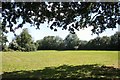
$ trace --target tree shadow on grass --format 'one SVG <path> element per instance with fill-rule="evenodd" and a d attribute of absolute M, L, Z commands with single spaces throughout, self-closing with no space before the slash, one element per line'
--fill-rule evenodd
<path fill-rule="evenodd" d="M 57 67 L 46 67 L 46 68 L 42 70 L 37 70 L 25 71 L 21 71 L 5 72 L 2 76 L 2 80 L 120 80 L 120 69 L 118 68 L 110 67 L 102 66 L 95 64 L 93 65 L 82 65 L 78 66 L 64 65 Z"/>

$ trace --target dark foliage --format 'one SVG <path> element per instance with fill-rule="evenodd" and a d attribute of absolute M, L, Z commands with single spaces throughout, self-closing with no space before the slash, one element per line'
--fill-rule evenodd
<path fill-rule="evenodd" d="M 37 25 L 36 26 L 37 30 L 38 29 L 40 28 L 40 24 L 45 22 L 47 21 L 48 23 L 53 22 L 51 25 L 48 25 L 51 30 L 57 31 L 57 27 L 61 27 L 61 28 L 66 30 L 67 28 L 71 33 L 75 33 L 74 30 L 78 30 L 82 28 L 85 28 L 89 26 L 93 26 L 92 32 L 96 34 L 102 33 L 105 29 L 110 28 L 116 28 L 116 24 L 120 24 L 120 15 L 119 11 L 120 3 L 118 2 L 45 2 L 47 3 L 43 2 L 2 2 L 2 18 L 3 16 L 2 25 L 2 30 L 5 32 L 7 32 L 6 28 L 8 27 L 10 30 L 10 31 L 14 32 L 17 29 L 23 27 L 23 24 L 28 23 L 29 23 L 33 26 Z M 24 20 L 17 26 L 18 27 L 13 28 L 13 24 L 17 24 L 20 17 Z M 7 24 L 8 22 L 8 26 Z M 95 16 L 92 16 L 93 15 Z"/>
<path fill-rule="evenodd" d="M 91 65 L 86 65 L 76 66 L 64 65 L 57 67 L 46 67 L 46 68 L 42 70 L 38 70 L 24 71 L 19 71 L 7 72 L 3 73 L 2 78 L 2 80 L 119 80 L 120 78 L 119 73 L 120 75 L 120 69 L 118 68 L 104 66 L 96 65 L 98 64 L 95 64 Z"/>

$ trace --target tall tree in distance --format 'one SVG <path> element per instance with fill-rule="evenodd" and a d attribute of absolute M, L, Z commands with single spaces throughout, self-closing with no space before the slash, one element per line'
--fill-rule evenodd
<path fill-rule="evenodd" d="M 87 44 L 87 49 L 94 50 L 100 49 L 100 41 L 101 43 L 100 39 L 102 39 L 100 37 L 96 37 L 96 38 L 89 40 Z"/>
<path fill-rule="evenodd" d="M 22 33 L 20 35 L 16 37 L 16 40 L 19 46 L 20 45 L 21 47 L 25 47 L 27 44 L 31 44 L 32 42 L 32 38 L 30 34 L 29 33 L 27 28 L 26 28 L 24 29 L 23 29 Z"/>
<path fill-rule="evenodd" d="M 111 48 L 111 49 L 118 50 L 120 50 L 119 46 L 120 48 L 120 32 L 116 32 L 115 34 L 111 36 L 111 41 L 110 42 L 111 46 L 110 44 Z"/>
<path fill-rule="evenodd" d="M 106 36 L 104 36 L 100 38 L 100 49 L 106 50 L 110 50 L 110 44 L 111 38 Z"/>
<path fill-rule="evenodd" d="M 58 50 L 63 49 L 64 45 L 62 38 L 61 38 L 57 36 L 47 36 L 45 37 L 41 40 L 37 42 L 39 42 L 38 45 L 39 43 L 38 49 L 52 50 Z"/>
<path fill-rule="evenodd" d="M 7 36 L 4 34 L 1 28 L 2 26 L 0 22 L 0 51 L 8 49 L 7 48 L 6 44 L 8 41 Z"/>
<path fill-rule="evenodd" d="M 75 34 L 69 34 L 69 36 L 68 34 L 64 40 L 65 45 L 66 49 L 72 50 L 77 49 L 78 49 L 80 41 L 79 40 L 78 36 Z"/>
<path fill-rule="evenodd" d="M 96 34 L 102 33 L 105 29 L 110 28 L 116 28 L 116 24 L 120 24 L 120 15 L 119 17 L 120 11 L 119 12 L 120 3 L 118 2 L 79 2 L 46 2 L 25 2 L 25 0 L 21 0 L 24 2 L 2 2 L 2 19 L 3 17 L 2 24 L 2 30 L 5 32 L 7 32 L 6 27 L 10 28 L 10 31 L 14 32 L 17 29 L 23 27 L 23 24 L 28 23 L 29 23 L 33 26 L 36 25 L 36 28 L 39 29 L 41 23 L 48 22 L 48 25 L 51 21 L 52 23 L 53 24 L 49 25 L 49 28 L 55 31 L 57 31 L 57 27 L 61 27 L 63 29 L 68 30 L 72 33 L 75 33 L 74 29 L 75 30 L 79 30 L 82 28 L 86 28 L 90 26 L 92 26 L 93 27 L 92 32 Z M 13 24 L 17 24 L 20 17 L 24 20 L 17 26 L 18 27 L 13 28 Z"/>
<path fill-rule="evenodd" d="M 86 47 L 88 42 L 84 40 L 80 40 L 79 47 L 78 49 L 80 50 L 84 49 L 82 50 L 87 49 Z"/>
<path fill-rule="evenodd" d="M 35 51 L 36 49 L 35 45 L 32 39 L 32 37 L 29 33 L 27 28 L 23 29 L 23 30 L 20 35 L 16 36 L 15 40 L 12 40 L 14 41 L 10 43 L 10 48 L 14 46 L 16 46 L 18 50 L 27 51 Z"/>

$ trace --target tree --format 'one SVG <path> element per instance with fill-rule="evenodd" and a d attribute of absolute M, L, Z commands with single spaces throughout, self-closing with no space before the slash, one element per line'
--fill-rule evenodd
<path fill-rule="evenodd" d="M 110 45 L 111 49 L 118 50 L 120 50 L 119 48 L 120 46 L 120 32 L 116 32 L 115 34 L 111 36 L 111 38 Z"/>
<path fill-rule="evenodd" d="M 61 37 L 57 36 L 55 37 L 56 43 L 57 47 L 56 45 L 57 50 L 63 50 L 65 48 L 64 43 L 64 41 Z"/>
<path fill-rule="evenodd" d="M 87 49 L 94 50 L 100 49 L 100 37 L 96 37 L 96 38 L 90 40 L 87 44 Z"/>
<path fill-rule="evenodd" d="M 120 24 L 119 9 L 119 2 L 36 2 L 29 2 L 25 3 L 25 0 L 22 1 L 24 2 L 2 2 L 2 18 L 3 16 L 2 25 L 2 29 L 4 32 L 8 32 L 6 31 L 6 27 L 8 27 L 11 29 L 9 30 L 13 32 L 17 29 L 23 27 L 23 24 L 28 23 L 29 23 L 32 25 L 36 25 L 39 30 L 40 26 L 39 28 L 40 24 L 46 22 L 47 20 L 48 24 L 52 22 L 51 26 L 50 24 L 49 27 L 49 28 L 55 30 L 53 31 L 57 31 L 57 27 L 61 27 L 61 28 L 66 30 L 67 29 L 72 33 L 74 33 L 74 30 L 78 30 L 82 28 L 85 28 L 89 26 L 93 26 L 92 32 L 96 34 L 102 33 L 105 29 L 110 28 L 116 28 L 116 24 Z M 17 20 L 21 17 L 23 20 L 17 27 L 13 28 L 13 24 L 17 24 L 18 23 Z"/>
<path fill-rule="evenodd" d="M 31 44 L 32 42 L 32 38 L 30 34 L 28 33 L 28 29 L 26 28 L 27 29 L 23 29 L 22 33 L 18 36 L 17 35 L 16 40 L 19 46 L 20 45 L 21 47 L 25 47 L 27 43 L 28 44 Z"/>
<path fill-rule="evenodd" d="M 93 39 L 92 39 L 87 43 L 87 47 L 88 49 L 97 50 L 109 50 L 110 48 L 110 39 L 111 41 L 110 37 L 104 36 L 102 37 L 97 37 Z"/>
<path fill-rule="evenodd" d="M 23 29 L 22 33 L 20 35 L 16 36 L 15 40 L 13 40 L 10 44 L 10 48 L 14 49 L 15 50 L 29 51 L 35 51 L 36 49 L 35 45 L 30 34 L 29 33 L 27 28 Z"/>
<path fill-rule="evenodd" d="M 0 30 L 0 52 L 2 50 L 3 51 L 7 49 L 7 47 L 6 43 L 8 42 L 7 37 L 8 36 L 5 36 L 3 32 L 2 34 Z"/>
<path fill-rule="evenodd" d="M 63 48 L 63 42 L 62 38 L 61 38 L 57 36 L 56 37 L 54 36 L 48 36 L 44 37 L 40 42 L 39 40 L 39 44 L 38 49 L 45 49 L 48 50 L 46 49 L 51 50 L 59 50 Z"/>
<path fill-rule="evenodd" d="M 16 41 L 17 40 L 13 40 L 11 41 L 13 42 L 9 43 L 9 48 L 16 51 L 17 50 L 21 50 L 22 49 L 18 44 Z"/>
<path fill-rule="evenodd" d="M 104 36 L 100 38 L 100 49 L 105 50 L 110 50 L 110 41 L 111 41 L 110 37 Z"/>
<path fill-rule="evenodd" d="M 83 40 L 80 40 L 79 46 L 78 49 L 81 50 L 87 49 L 86 46 L 88 42 Z"/>
<path fill-rule="evenodd" d="M 35 43 L 35 45 L 37 49 L 37 50 L 41 50 L 42 46 L 42 40 L 37 40 Z"/>
<path fill-rule="evenodd" d="M 3 51 L 7 49 L 6 43 L 8 42 L 7 37 L 3 31 L 2 33 L 1 24 L 0 22 L 0 51 Z"/>
<path fill-rule="evenodd" d="M 80 42 L 78 36 L 75 34 L 70 34 L 68 35 L 67 35 L 64 41 L 66 49 L 73 50 L 74 49 L 78 49 L 79 43 Z"/>

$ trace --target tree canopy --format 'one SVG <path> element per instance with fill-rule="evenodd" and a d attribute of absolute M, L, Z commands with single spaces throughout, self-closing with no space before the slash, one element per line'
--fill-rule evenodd
<path fill-rule="evenodd" d="M 58 36 L 47 36 L 45 37 L 41 40 L 36 41 L 36 44 L 38 44 L 37 48 L 38 46 L 38 50 L 44 49 L 42 50 L 56 50 L 60 49 L 58 50 L 62 49 L 64 45 L 63 46 L 63 42 L 62 38 L 61 38 Z"/>
<path fill-rule="evenodd" d="M 119 12 L 120 3 L 118 2 L 2 2 L 2 28 L 3 32 L 7 32 L 7 27 L 13 32 L 17 29 L 23 27 L 23 24 L 28 23 L 29 23 L 33 26 L 37 25 L 36 26 L 36 28 L 39 29 L 41 23 L 48 22 L 48 27 L 53 30 L 56 31 L 57 31 L 57 27 L 61 27 L 63 29 L 68 30 L 72 33 L 75 33 L 75 30 L 79 30 L 82 28 L 86 28 L 90 26 L 93 26 L 92 32 L 96 34 L 102 33 L 105 29 L 110 28 L 116 28 L 116 24 L 120 24 L 120 10 Z M 20 17 L 23 19 L 22 22 L 18 22 L 18 21 Z M 17 27 L 13 27 L 14 24 L 16 24 L 19 23 Z"/>
<path fill-rule="evenodd" d="M 4 49 L 6 49 L 6 43 L 8 42 L 6 34 L 5 36 L 1 30 L 0 31 L 0 51 Z M 0 23 L 0 30 L 1 28 L 1 21 Z"/>
<path fill-rule="evenodd" d="M 64 39 L 66 49 L 70 50 L 68 49 L 73 50 L 71 49 L 75 50 L 73 49 L 78 49 L 79 44 L 80 42 L 78 37 L 77 34 L 68 34 L 65 39 L 65 41 Z"/>
<path fill-rule="evenodd" d="M 27 28 L 23 29 L 23 30 L 20 35 L 16 36 L 14 40 L 13 38 L 13 40 L 10 44 L 9 46 L 11 49 L 25 51 L 35 51 L 36 49 L 35 44 L 33 42 L 31 35 L 29 33 Z"/>

